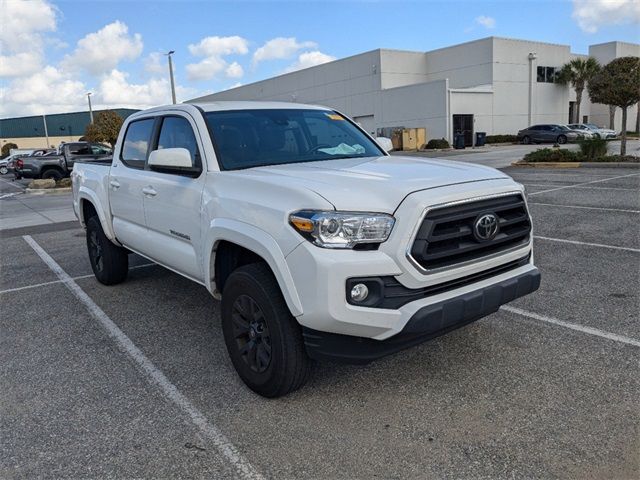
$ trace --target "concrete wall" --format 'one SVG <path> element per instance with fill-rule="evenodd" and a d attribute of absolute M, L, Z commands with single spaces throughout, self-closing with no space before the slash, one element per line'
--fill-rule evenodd
<path fill-rule="evenodd" d="M 601 65 L 605 65 L 616 58 L 627 56 L 631 56 L 640 57 L 640 45 L 621 42 L 609 42 L 603 44 L 593 45 L 589 47 L 589 55 L 594 57 Z M 598 125 L 609 127 L 609 106 L 598 104 L 592 104 L 590 120 Z M 627 109 L 627 130 L 631 131 L 635 130 L 637 112 L 638 106 L 636 105 Z M 622 112 L 620 108 L 616 109 L 614 128 L 618 132 L 622 130 Z"/>
<path fill-rule="evenodd" d="M 381 88 L 386 89 L 415 84 L 428 82 L 430 79 L 428 75 L 427 58 L 425 52 L 413 52 L 394 50 L 380 50 L 380 57 Z"/>
<path fill-rule="evenodd" d="M 492 76 L 493 38 L 489 37 L 484 39 L 426 52 L 426 62 L 428 70 L 425 80 L 429 81 L 449 79 L 450 88 L 462 88 L 488 84 L 492 83 Z"/>
<path fill-rule="evenodd" d="M 447 126 L 447 80 L 440 80 L 433 82 L 382 90 L 377 103 L 375 115 L 377 128 L 382 127 L 426 127 L 426 139 L 448 137 Z"/>
<path fill-rule="evenodd" d="M 475 137 L 475 132 L 485 132 L 489 135 L 499 133 L 494 126 L 494 117 L 493 113 L 494 105 L 494 94 L 492 90 L 488 89 L 453 89 L 450 94 L 450 110 L 451 116 L 449 120 L 450 124 L 448 141 L 453 142 L 452 118 L 454 114 L 474 114 L 474 123 L 473 128 Z"/>

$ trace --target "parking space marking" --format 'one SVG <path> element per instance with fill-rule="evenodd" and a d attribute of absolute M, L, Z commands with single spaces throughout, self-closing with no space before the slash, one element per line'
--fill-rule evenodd
<path fill-rule="evenodd" d="M 37 284 L 30 285 L 2 290 L 0 292 L 2 294 L 25 290 L 45 286 L 64 282 L 61 280 L 55 280 L 53 281 L 45 282 Z M 143 268 L 151 266 L 158 265 L 158 264 L 152 263 L 145 264 L 129 267 L 129 269 L 136 269 Z M 93 272 L 92 274 L 82 275 L 83 276 L 70 277 L 74 280 L 78 280 L 87 278 L 94 277 Z"/>
<path fill-rule="evenodd" d="M 57 275 L 60 280 L 70 291 L 87 309 L 93 318 L 101 324 L 108 334 L 118 345 L 139 367 L 150 383 L 157 386 L 163 394 L 185 413 L 200 430 L 213 444 L 218 451 L 235 469 L 242 478 L 255 479 L 263 479 L 262 475 L 248 462 L 238 450 L 197 408 L 143 353 L 89 296 L 31 236 L 26 235 L 22 237 L 50 269 Z"/>
<path fill-rule="evenodd" d="M 546 203 L 528 202 L 529 205 L 535 205 L 556 207 L 569 208 L 581 209 L 596 210 L 617 212 L 630 213 L 640 213 L 640 210 L 632 210 L 612 208 L 586 206 L 568 205 L 550 204 Z"/>
<path fill-rule="evenodd" d="M 19 189 L 23 191 L 26 190 L 24 186 L 20 184 L 17 184 L 13 182 L 10 182 L 4 179 L 0 178 L 0 182 L 1 181 L 6 184 L 14 187 Z"/>
<path fill-rule="evenodd" d="M 640 172 L 631 174 L 616 176 L 602 179 L 594 180 L 587 182 L 580 183 L 573 185 L 569 185 L 541 191 L 529 193 L 528 196 L 536 195 L 570 188 L 575 188 L 578 186 L 587 185 L 595 183 L 606 182 L 606 181 L 634 176 L 640 176 Z"/>
<path fill-rule="evenodd" d="M 507 305 L 503 305 L 500 309 L 513 313 L 530 318 L 552 324 L 560 326 L 581 332 L 633 346 L 640 347 L 640 341 L 629 337 L 604 331 L 596 328 L 585 326 L 564 321 L 551 317 L 550 317 Z"/>
<path fill-rule="evenodd" d="M 603 248 L 635 252 L 639 252 L 640 254 L 640 249 L 628 247 L 615 246 L 611 245 L 592 243 L 565 239 L 561 239 L 542 236 L 534 236 L 534 239 L 556 242 L 565 243 Z"/>
<path fill-rule="evenodd" d="M 10 198 L 15 196 L 23 194 L 22 190 L 21 192 L 8 193 L 6 194 L 0 195 L 0 199 Z"/>

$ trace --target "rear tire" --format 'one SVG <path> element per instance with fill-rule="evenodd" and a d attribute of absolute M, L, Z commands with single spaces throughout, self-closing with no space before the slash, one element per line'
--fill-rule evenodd
<path fill-rule="evenodd" d="M 225 284 L 221 304 L 222 327 L 227 349 L 237 373 L 246 385 L 256 393 L 270 398 L 283 396 L 301 387 L 307 381 L 311 367 L 311 360 L 306 353 L 300 326 L 291 314 L 285 302 L 278 284 L 270 269 L 263 263 L 255 263 L 240 267 L 232 272 Z"/>
<path fill-rule="evenodd" d="M 531 140 L 529 136 L 524 136 L 522 139 L 522 143 L 525 144 L 530 144 L 531 142 Z"/>
<path fill-rule="evenodd" d="M 561 145 L 566 144 L 567 142 L 567 137 L 564 135 L 559 135 L 557 138 L 557 143 Z"/>
<path fill-rule="evenodd" d="M 42 179 L 52 179 L 56 181 L 56 182 L 62 179 L 63 178 L 63 174 L 57 170 L 53 169 L 47 169 L 49 170 L 45 170 L 42 174 Z"/>
<path fill-rule="evenodd" d="M 4 166 L 1 166 L 0 169 L 0 173 L 1 175 L 5 175 L 9 173 L 8 167 Z"/>
<path fill-rule="evenodd" d="M 122 282 L 126 279 L 128 272 L 128 255 L 126 250 L 112 243 L 105 235 L 98 217 L 94 216 L 87 221 L 86 228 L 86 235 L 89 257 L 92 269 L 97 280 L 104 285 L 114 285 Z"/>

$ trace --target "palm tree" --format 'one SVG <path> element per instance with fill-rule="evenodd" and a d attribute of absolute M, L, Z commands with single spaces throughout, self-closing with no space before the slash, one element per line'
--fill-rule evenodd
<path fill-rule="evenodd" d="M 560 70 L 557 77 L 557 82 L 565 85 L 570 83 L 576 92 L 576 123 L 580 122 L 580 106 L 583 93 L 587 83 L 600 71 L 600 65 L 594 58 L 590 57 L 586 59 L 580 58 L 576 58 L 565 64 Z"/>

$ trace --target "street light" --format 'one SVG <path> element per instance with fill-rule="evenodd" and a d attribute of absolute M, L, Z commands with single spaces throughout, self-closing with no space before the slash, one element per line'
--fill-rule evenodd
<path fill-rule="evenodd" d="M 172 55 L 176 52 L 172 50 L 165 54 L 168 58 L 169 71 L 170 75 L 171 92 L 172 96 L 172 103 L 176 105 L 176 98 L 174 76 L 173 70 Z"/>
<path fill-rule="evenodd" d="M 93 124 L 94 122 L 93 114 L 92 109 L 91 98 L 92 92 L 87 92 L 88 105 L 89 109 L 90 117 L 90 123 Z"/>

